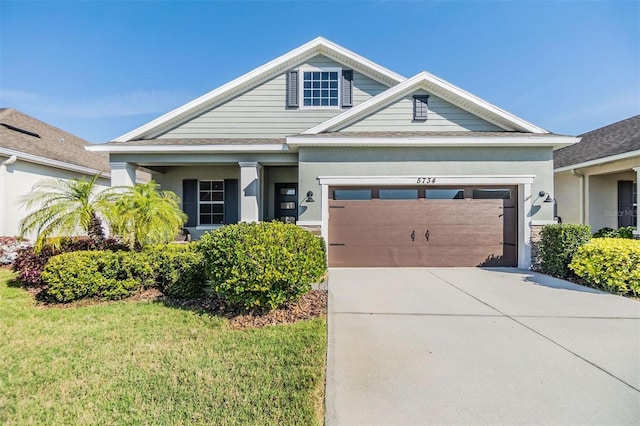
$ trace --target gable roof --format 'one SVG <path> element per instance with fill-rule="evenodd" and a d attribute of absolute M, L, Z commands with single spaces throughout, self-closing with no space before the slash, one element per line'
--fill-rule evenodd
<path fill-rule="evenodd" d="M 554 168 L 558 169 L 589 162 L 600 163 L 611 159 L 608 157 L 619 156 L 636 152 L 636 155 L 640 155 L 640 114 L 627 119 L 608 125 L 580 135 L 581 139 L 579 143 L 554 151 Z"/>
<path fill-rule="evenodd" d="M 206 94 L 126 134 L 113 140 L 117 142 L 123 142 L 156 136 L 174 126 L 184 122 L 208 109 L 228 100 L 247 90 L 284 72 L 317 55 L 322 55 L 348 66 L 361 73 L 388 86 L 392 86 L 405 81 L 404 77 L 322 37 L 319 37 L 293 50 Z"/>
<path fill-rule="evenodd" d="M 16 155 L 20 158 L 33 162 L 88 174 L 94 174 L 100 172 L 105 177 L 109 175 L 109 162 L 107 156 L 88 151 L 84 148 L 93 144 L 74 135 L 36 119 L 19 111 L 9 108 L 2 108 L 0 112 L 0 153 L 7 156 Z"/>
<path fill-rule="evenodd" d="M 303 132 L 303 134 L 316 134 L 342 128 L 373 113 L 419 89 L 423 89 L 479 117 L 508 131 L 512 131 L 536 133 L 549 133 L 549 132 L 487 102 L 442 79 L 427 72 L 421 72 L 415 76 L 397 85 L 351 109 L 311 128 Z"/>

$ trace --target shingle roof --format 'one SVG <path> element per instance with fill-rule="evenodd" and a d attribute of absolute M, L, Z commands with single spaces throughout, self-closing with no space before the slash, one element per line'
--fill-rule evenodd
<path fill-rule="evenodd" d="M 640 151 L 640 114 L 627 119 L 608 125 L 580 135 L 582 139 L 579 143 L 554 151 L 554 168 L 559 168 L 633 151 Z"/>
<path fill-rule="evenodd" d="M 2 108 L 0 112 L 0 148 L 5 148 L 49 159 L 105 172 L 110 172 L 108 156 L 84 150 L 91 143 L 72 134 L 64 131 L 11 108 Z"/>

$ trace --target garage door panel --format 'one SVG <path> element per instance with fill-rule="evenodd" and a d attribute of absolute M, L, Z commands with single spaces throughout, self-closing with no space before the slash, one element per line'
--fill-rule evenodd
<path fill-rule="evenodd" d="M 412 243 L 411 235 L 414 234 L 414 240 L 417 239 L 414 228 L 406 226 L 384 226 L 378 227 L 364 226 L 347 225 L 343 226 L 337 226 L 332 228 L 329 234 L 329 242 L 337 244 L 344 244 L 350 246 L 357 246 L 361 247 L 372 246 L 391 246 L 398 247 L 405 246 Z"/>
<path fill-rule="evenodd" d="M 329 211 L 329 265 L 334 266 L 515 266 L 517 262 L 517 188 L 511 187 L 511 199 L 443 199 L 381 200 L 374 198 L 366 201 L 330 200 Z M 480 191 L 485 198 L 490 191 Z M 475 193 L 467 188 L 466 194 Z M 372 188 L 371 193 L 376 194 L 376 190 Z"/>

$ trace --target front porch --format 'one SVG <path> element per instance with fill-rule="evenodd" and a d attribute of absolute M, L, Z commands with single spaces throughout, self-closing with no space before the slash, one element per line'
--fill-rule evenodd
<path fill-rule="evenodd" d="M 288 223 L 297 223 L 300 214 L 306 210 L 306 191 L 301 195 L 298 186 L 298 163 L 278 161 L 253 161 L 213 162 L 187 165 L 175 162 L 170 164 L 146 161 L 134 162 L 112 162 L 112 186 L 134 184 L 136 170 L 141 169 L 151 173 L 153 180 L 157 182 L 163 190 L 169 190 L 177 194 L 181 200 L 181 207 L 188 217 L 185 227 L 195 240 L 206 232 L 230 223 L 279 220 Z"/>
<path fill-rule="evenodd" d="M 555 180 L 555 191 L 558 202 L 558 214 L 564 223 L 583 223 L 591 226 L 593 232 L 606 227 L 616 229 L 620 227 L 632 226 L 636 228 L 636 233 L 640 234 L 637 217 L 638 195 L 637 184 L 640 179 L 640 158 L 634 158 L 621 161 L 617 161 L 586 167 L 556 171 Z"/>

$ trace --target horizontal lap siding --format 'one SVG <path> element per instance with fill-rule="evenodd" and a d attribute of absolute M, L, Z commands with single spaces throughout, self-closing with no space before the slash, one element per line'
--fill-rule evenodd
<path fill-rule="evenodd" d="M 286 72 L 246 92 L 223 104 L 163 134 L 159 138 L 222 138 L 226 137 L 235 138 L 277 138 L 299 133 L 345 111 L 345 109 L 320 109 L 286 108 Z M 354 72 L 354 82 L 353 97 L 355 106 L 386 90 L 385 86 L 359 73 Z M 318 56 L 297 67 L 301 69 L 305 65 L 316 67 L 341 67 L 341 65 L 322 56 Z"/>
<path fill-rule="evenodd" d="M 424 121 L 413 121 L 413 101 L 412 94 L 357 122 L 339 130 L 343 131 L 462 131 L 501 131 L 502 129 L 438 97 L 430 95 L 428 102 L 428 119 Z M 420 92 L 416 94 L 426 94 L 426 92 Z"/>

